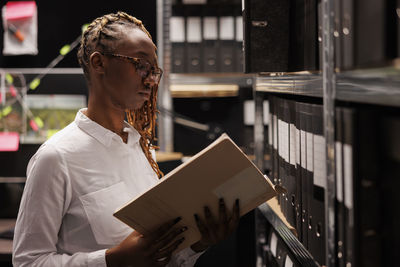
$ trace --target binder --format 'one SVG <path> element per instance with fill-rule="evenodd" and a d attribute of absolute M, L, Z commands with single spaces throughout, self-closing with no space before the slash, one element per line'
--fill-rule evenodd
<path fill-rule="evenodd" d="M 322 7 L 322 0 L 320 0 L 317 5 L 318 13 L 318 36 L 317 43 L 318 41 L 318 55 L 319 69 L 322 70 L 323 68 L 323 48 L 322 44 L 323 32 L 322 28 L 323 26 Z M 341 0 L 337 0 L 339 1 Z"/>
<path fill-rule="evenodd" d="M 298 235 L 298 239 L 301 241 L 303 240 L 302 227 L 302 194 L 301 165 L 301 140 L 300 129 L 301 131 L 300 122 L 300 103 L 295 101 L 295 134 L 296 166 L 296 197 L 295 201 L 296 221 L 296 230 Z"/>
<path fill-rule="evenodd" d="M 353 149 L 354 139 L 354 135 L 355 115 L 354 110 L 347 108 L 342 108 L 343 136 L 343 166 L 344 194 L 345 216 L 345 245 L 346 243 L 345 260 L 346 266 L 355 266 L 355 240 L 354 229 L 355 225 L 354 216 L 355 216 L 354 209 L 354 179 L 357 175 L 357 169 L 354 165 L 355 162 L 357 149 Z"/>
<path fill-rule="evenodd" d="M 244 19 L 244 51 L 245 73 L 272 72 L 283 72 L 288 70 L 289 32 L 289 0 L 275 0 L 271 1 L 257 0 L 244 0 L 243 21 Z"/>
<path fill-rule="evenodd" d="M 185 52 L 185 20 L 182 14 L 175 14 L 170 19 L 170 30 L 171 52 L 171 69 L 173 73 L 182 73 L 186 72 L 186 66 L 185 68 L 186 63 Z M 178 9 L 173 9 L 176 10 Z M 180 11 L 182 10 L 177 10 Z"/>
<path fill-rule="evenodd" d="M 219 65 L 219 72 L 234 72 L 235 70 L 234 56 L 235 52 L 235 23 L 233 16 L 228 16 L 224 14 L 224 16 L 219 17 L 219 42 L 220 46 L 219 55 L 220 56 L 218 61 Z"/>
<path fill-rule="evenodd" d="M 285 261 L 287 254 L 287 250 L 286 245 L 282 239 L 283 238 L 278 238 L 277 247 L 277 252 L 276 261 L 278 265 L 283 267 L 285 263 Z"/>
<path fill-rule="evenodd" d="M 305 49 L 305 38 L 306 40 L 305 32 L 306 28 L 305 24 L 306 20 L 305 15 L 305 0 L 298 0 L 296 1 L 291 1 L 290 6 L 290 46 L 289 67 L 291 71 L 300 71 L 305 70 Z"/>
<path fill-rule="evenodd" d="M 243 67 L 244 61 L 243 40 L 243 19 L 241 15 L 240 13 L 240 15 L 235 17 L 235 46 L 234 57 L 236 66 L 235 69 L 236 72 L 244 72 L 244 65 Z"/>
<path fill-rule="evenodd" d="M 318 16 L 317 18 L 318 12 L 318 7 L 317 0 L 304 0 L 305 5 L 304 9 L 305 9 L 304 23 L 305 29 L 304 34 L 305 32 L 304 39 L 304 70 L 317 70 L 318 68 Z"/>
<path fill-rule="evenodd" d="M 290 139 L 289 138 L 289 130 L 290 116 L 288 103 L 288 99 L 281 99 L 282 111 L 283 114 L 281 122 L 281 137 L 282 143 L 281 141 L 282 153 L 282 162 L 283 166 L 282 170 L 284 174 L 282 177 L 282 184 L 286 191 L 284 195 L 283 202 L 284 214 L 290 224 L 293 225 L 292 218 L 290 201 L 290 197 L 293 191 L 292 187 L 292 180 L 293 180 L 290 176 L 289 151 L 290 153 L 289 143 Z"/>
<path fill-rule="evenodd" d="M 367 66 L 372 64 L 381 63 L 385 60 L 387 51 L 386 37 L 385 31 L 391 26 L 386 24 L 386 16 L 390 16 L 392 14 L 386 14 L 386 5 L 388 5 L 387 1 L 364 0 L 361 2 L 357 1 L 354 10 L 353 8 L 355 24 L 354 30 L 356 31 L 353 38 L 356 48 L 354 49 L 356 64 L 358 66 Z"/>
<path fill-rule="evenodd" d="M 270 96 L 268 97 L 269 101 L 269 112 L 268 117 L 269 115 L 268 134 L 268 150 L 270 155 L 271 161 L 271 166 L 270 179 L 271 177 L 273 184 L 274 182 L 274 159 L 275 161 L 274 154 L 274 148 L 273 144 L 274 138 L 273 118 L 274 114 L 273 115 L 274 109 L 274 103 L 273 96 Z"/>
<path fill-rule="evenodd" d="M 342 113 L 340 108 L 336 108 L 335 113 L 335 157 L 336 177 L 335 176 L 336 183 L 336 195 L 335 206 L 336 214 L 335 218 L 336 232 L 336 237 L 337 259 L 336 257 L 338 267 L 345 267 L 345 239 L 344 232 L 346 226 L 344 220 L 344 211 L 343 192 L 344 188 L 343 183 L 343 130 Z"/>
<path fill-rule="evenodd" d="M 274 174 L 273 176 L 274 180 L 274 184 L 280 184 L 279 173 L 279 160 L 278 147 L 279 143 L 278 128 L 278 118 L 279 104 L 279 100 L 277 97 L 273 97 L 273 100 L 270 102 L 273 102 L 273 130 L 274 128 L 273 134 L 274 140 L 273 138 L 274 154 L 274 169 L 273 167 Z M 280 195 L 279 194 L 278 201 L 280 201 Z"/>
<path fill-rule="evenodd" d="M 277 132 L 278 140 L 278 184 L 283 187 L 285 186 L 286 179 L 285 156 L 284 141 L 286 140 L 284 136 L 285 132 L 284 131 L 283 123 L 284 111 L 284 106 L 283 99 L 277 97 L 276 99 L 278 111 L 277 116 L 278 122 L 277 120 L 278 134 Z M 281 210 L 284 216 L 286 217 L 286 193 L 282 193 L 284 194 L 281 194 L 279 198 L 280 198 L 279 202 Z"/>
<path fill-rule="evenodd" d="M 339 70 L 342 68 L 341 63 L 341 52 L 342 54 L 341 40 L 343 33 L 341 29 L 342 29 L 342 11 L 341 7 L 342 3 L 342 0 L 338 0 L 334 2 L 334 34 L 333 32 L 334 40 L 334 59 L 335 63 L 334 64 L 336 69 Z"/>
<path fill-rule="evenodd" d="M 201 30 L 201 16 L 188 16 L 186 19 L 186 33 L 187 39 L 186 37 L 187 44 L 186 49 L 187 47 L 187 71 L 190 73 L 197 73 L 201 72 L 202 68 L 202 62 L 201 43 L 202 39 Z"/>
<path fill-rule="evenodd" d="M 386 175 L 382 173 L 382 170 L 387 168 L 382 167 L 382 137 L 381 133 L 386 131 L 380 127 L 376 127 L 376 125 L 380 125 L 382 114 L 374 110 L 363 110 L 358 111 L 357 120 L 357 133 L 355 136 L 354 141 L 359 143 L 357 148 L 358 152 L 358 161 L 356 164 L 358 171 L 358 175 L 355 181 L 354 196 L 356 204 L 355 207 L 359 209 L 355 214 L 355 220 L 356 239 L 360 243 L 356 244 L 357 258 L 356 265 L 369 267 L 382 265 L 386 258 L 387 252 L 382 249 L 384 242 L 382 239 L 382 209 L 385 205 L 382 201 L 386 193 L 381 193 L 382 181 Z M 370 255 L 364 258 L 363 255 Z M 394 180 L 395 176 L 390 178 Z M 388 173 L 393 172 L 391 169 Z M 370 126 L 375 124 L 375 127 Z M 399 235 L 396 239 L 399 240 Z"/>
<path fill-rule="evenodd" d="M 397 35 L 396 33 L 397 39 L 397 57 L 400 57 L 400 0 L 397 0 L 396 3 L 396 15 L 397 15 L 396 19 Z"/>
<path fill-rule="evenodd" d="M 354 40 L 354 15 L 353 17 L 354 0 L 343 0 L 341 5 L 342 21 L 342 39 L 341 37 L 342 45 L 342 58 L 341 60 L 343 69 L 351 69 L 354 65 L 354 48 L 353 44 Z"/>
<path fill-rule="evenodd" d="M 301 102 L 298 102 L 299 113 L 300 117 L 300 160 L 301 172 L 300 170 L 301 176 L 301 213 L 302 235 L 302 242 L 305 247 L 308 248 L 308 218 L 309 214 L 308 195 L 309 195 L 308 190 L 308 183 L 307 160 L 307 140 L 306 136 L 307 126 L 307 116 L 308 118 L 306 104 Z"/>
<path fill-rule="evenodd" d="M 286 146 L 287 154 L 285 163 L 286 165 L 286 183 L 285 187 L 287 190 L 286 199 L 286 209 L 287 219 L 291 226 L 296 227 L 296 213 L 295 209 L 296 189 L 296 179 L 295 158 L 296 154 L 295 139 L 295 106 L 294 101 L 284 99 L 284 120 L 287 125 L 285 125 L 287 133 Z"/>
<path fill-rule="evenodd" d="M 313 153 L 313 181 L 311 199 L 312 225 L 311 238 L 309 238 L 309 249 L 314 258 L 323 266 L 325 263 L 325 239 L 326 241 L 325 232 L 325 197 L 327 185 L 326 168 L 326 145 L 323 128 L 323 109 L 322 105 L 311 105 L 312 113 Z"/>
<path fill-rule="evenodd" d="M 311 104 L 305 104 L 306 124 L 305 140 L 306 144 L 306 171 L 305 175 L 306 179 L 305 186 L 306 186 L 307 202 L 307 211 L 308 215 L 307 222 L 307 239 L 308 243 L 306 247 L 310 249 L 313 235 L 314 228 L 314 221 L 313 198 L 313 183 L 314 185 L 313 176 L 314 167 L 313 164 L 313 126 L 312 121 L 313 113 Z"/>
<path fill-rule="evenodd" d="M 213 73 L 217 72 L 218 44 L 217 40 L 218 38 L 218 21 L 217 16 L 210 16 L 210 12 L 211 11 L 207 10 L 207 15 L 203 17 L 203 68 L 204 72 Z"/>

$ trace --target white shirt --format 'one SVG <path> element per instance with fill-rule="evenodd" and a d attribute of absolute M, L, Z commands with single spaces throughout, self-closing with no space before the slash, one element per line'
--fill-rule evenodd
<path fill-rule="evenodd" d="M 159 182 L 158 177 L 152 169 L 139 144 L 140 134 L 127 123 L 124 131 L 128 133 L 128 144 L 124 143 L 119 136 L 86 117 L 80 110 L 73 122 L 42 145 L 30 161 L 27 170 L 27 179 L 16 224 L 13 246 L 13 266 L 47 266 L 51 267 L 66 266 L 106 266 L 105 257 L 106 249 L 117 245 L 131 233 L 132 229 L 112 216 L 116 209 Z M 168 266 L 193 266 L 200 254 L 187 248 L 176 254 L 172 259 Z"/>

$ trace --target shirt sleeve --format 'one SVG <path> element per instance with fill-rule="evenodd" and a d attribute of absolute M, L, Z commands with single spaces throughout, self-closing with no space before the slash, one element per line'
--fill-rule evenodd
<path fill-rule="evenodd" d="M 197 252 L 193 251 L 190 247 L 184 249 L 172 256 L 171 260 L 167 265 L 167 267 L 189 267 L 194 266 L 197 260 L 205 251 L 201 252 Z"/>
<path fill-rule="evenodd" d="M 27 171 L 27 179 L 22 198 L 16 224 L 13 245 L 13 264 L 15 267 L 36 266 L 67 266 L 71 267 L 84 266 L 106 266 L 105 257 L 105 250 L 101 250 L 87 253 L 62 254 L 57 251 L 58 234 L 62 221 L 71 201 L 72 193 L 70 181 L 65 163 L 55 147 L 49 144 L 44 144 L 32 158 L 29 163 Z"/>

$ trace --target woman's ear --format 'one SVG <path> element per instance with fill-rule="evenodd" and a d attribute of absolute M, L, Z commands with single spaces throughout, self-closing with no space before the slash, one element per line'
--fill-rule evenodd
<path fill-rule="evenodd" d="M 90 56 L 89 63 L 90 67 L 95 73 L 100 74 L 104 74 L 104 66 L 105 64 L 104 59 L 105 59 L 103 55 L 100 52 L 96 51 L 97 52 L 93 52 Z"/>

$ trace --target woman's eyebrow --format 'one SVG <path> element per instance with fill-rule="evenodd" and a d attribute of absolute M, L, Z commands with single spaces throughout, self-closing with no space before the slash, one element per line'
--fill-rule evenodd
<path fill-rule="evenodd" d="M 141 51 L 137 52 L 137 54 L 141 56 L 142 56 L 153 65 L 158 65 L 157 62 L 156 58 L 152 58 L 148 53 Z"/>

